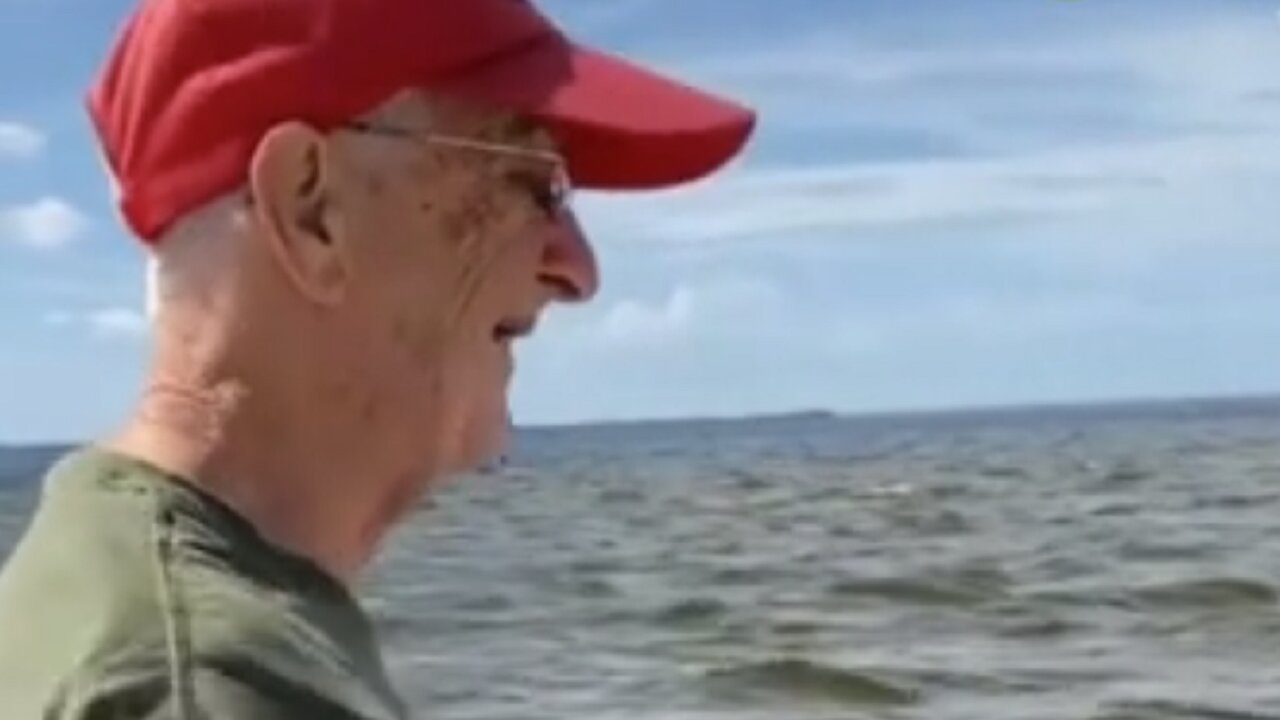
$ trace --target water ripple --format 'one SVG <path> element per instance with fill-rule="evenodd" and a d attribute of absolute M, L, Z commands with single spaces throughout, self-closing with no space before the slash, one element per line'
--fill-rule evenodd
<path fill-rule="evenodd" d="M 1035 412 L 787 422 L 704 423 L 558 430 L 521 438 L 522 450 L 502 472 L 471 476 L 441 488 L 394 537 L 364 588 L 398 686 L 424 717 L 458 720 L 477 718 L 687 720 L 1191 720 L 1256 720 L 1280 713 L 1280 522 L 1280 402 L 1209 412 L 1202 403 L 1167 411 Z M 39 488 L 13 479 L 37 472 L 28 453 L 0 452 L 0 556 L 22 526 Z"/>
<path fill-rule="evenodd" d="M 1217 577 L 1155 583 L 1131 590 L 1132 596 L 1140 602 L 1154 607 L 1205 607 L 1214 609 L 1273 606 L 1277 603 L 1277 589 L 1265 582 L 1243 578 Z"/>
<path fill-rule="evenodd" d="M 919 690 L 900 686 L 870 674 L 798 658 L 777 658 L 762 661 L 738 664 L 710 671 L 706 675 L 707 679 L 727 692 L 740 691 L 754 694 L 762 692 L 776 693 L 799 700 L 823 699 L 844 704 L 881 706 L 908 705 L 918 702 L 920 698 Z"/>
<path fill-rule="evenodd" d="M 1241 710 L 1212 705 L 1154 700 L 1155 701 L 1121 701 L 1108 703 L 1099 714 L 1092 716 L 1089 720 L 1280 720 L 1280 715 Z"/>
<path fill-rule="evenodd" d="M 1005 582 L 1000 578 L 940 578 L 934 579 L 899 577 L 880 578 L 852 578 L 835 581 L 829 585 L 827 591 L 831 596 L 880 599 L 898 603 L 909 603 L 933 605 L 972 606 L 1003 597 Z"/>

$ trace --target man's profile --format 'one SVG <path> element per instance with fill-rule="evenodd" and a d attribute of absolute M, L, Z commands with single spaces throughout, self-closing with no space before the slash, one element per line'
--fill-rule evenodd
<path fill-rule="evenodd" d="M 594 255 L 568 204 L 570 188 L 636 189 L 672 186 L 711 174 L 740 151 L 755 124 L 752 111 L 575 44 L 522 0 L 143 0 L 125 25 L 89 95 L 88 105 L 127 227 L 146 247 L 154 344 L 143 392 L 118 432 L 70 452 L 49 471 L 37 512 L 0 576 L 0 716 L 17 720 L 315 718 L 390 720 L 409 716 L 386 676 L 375 635 L 351 590 L 383 537 L 436 481 L 494 458 L 504 447 L 512 343 L 531 332 L 549 304 L 589 300 L 600 283 Z"/>

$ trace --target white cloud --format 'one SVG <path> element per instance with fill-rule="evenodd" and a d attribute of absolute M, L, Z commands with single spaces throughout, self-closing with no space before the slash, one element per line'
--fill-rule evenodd
<path fill-rule="evenodd" d="M 0 159 L 10 158 L 23 159 L 33 158 L 41 153 L 45 147 L 46 139 L 43 133 L 30 126 L 12 122 L 0 121 Z"/>
<path fill-rule="evenodd" d="M 658 300 L 625 298 L 614 301 L 599 313 L 559 329 L 556 344 L 564 348 L 584 348 L 594 350 L 630 352 L 641 348 L 656 350 L 681 345 L 695 336 L 701 338 L 749 335 L 780 316 L 784 306 L 784 297 L 776 286 L 760 278 L 734 275 L 713 275 L 677 285 Z"/>
<path fill-rule="evenodd" d="M 0 207 L 0 240 L 6 239 L 31 248 L 47 250 L 63 247 L 75 239 L 87 228 L 88 222 L 86 216 L 68 202 L 60 198 L 48 196 L 24 205 L 19 205 L 6 208 Z"/>
<path fill-rule="evenodd" d="M 1121 62 L 1127 63 L 1148 78 L 1167 88 L 1176 88 L 1197 95 L 1202 99 L 1234 99 L 1261 90 L 1273 90 L 1280 86 L 1273 69 L 1280 60 L 1280 45 L 1274 28 L 1260 23 L 1204 21 L 1191 25 L 1183 25 L 1160 33 L 1138 33 L 1125 38 L 1123 43 L 1115 43 L 1110 50 Z M 1204 107 L 1209 111 L 1217 112 L 1224 109 L 1220 105 Z"/>
<path fill-rule="evenodd" d="M 640 198 L 593 197 L 584 202 L 584 214 L 598 236 L 631 240 L 700 243 L 763 237 L 782 238 L 816 234 L 829 235 L 961 220 L 1045 219 L 1051 217 L 1104 217 L 1104 212 L 1147 210 L 1150 222 L 1162 225 L 1193 210 L 1202 213 L 1216 198 L 1228 200 L 1251 187 L 1274 189 L 1280 173 L 1272 158 L 1280 133 L 1256 133 L 1164 139 L 1121 146 L 1086 146 L 1010 157 L 880 163 L 843 162 L 829 165 L 744 169 L 690 189 Z"/>
<path fill-rule="evenodd" d="M 686 55 L 678 60 L 686 72 L 723 84 L 770 93 L 789 90 L 808 94 L 827 111 L 840 109 L 830 95 L 811 96 L 816 89 L 841 89 L 853 93 L 884 89 L 904 94 L 924 87 L 951 103 L 964 98 L 937 85 L 938 80 L 974 79 L 997 86 L 1002 79 L 1014 80 L 1023 89 L 1057 89 L 1032 87 L 1036 77 L 1096 80 L 1088 93 L 1107 91 L 1106 80 L 1150 81 L 1152 90 L 1171 93 L 1204 91 L 1214 95 L 1262 86 L 1277 87 L 1272 67 L 1280 58 L 1280 43 L 1265 16 L 1234 12 L 1218 14 L 1208 11 L 1191 16 L 1143 17 L 1099 27 L 1097 22 L 1067 22 L 1021 35 L 1002 32 L 987 38 L 972 32 L 948 32 L 948 24 L 914 25 L 912 31 L 879 31 L 873 26 L 815 26 L 805 33 L 780 33 L 746 51 L 734 44 Z M 879 109 L 852 104 L 852 110 L 865 114 Z M 920 33 L 931 31 L 937 35 L 922 43 Z M 1081 42 L 1088 42 L 1089 52 L 1080 52 Z"/>
<path fill-rule="evenodd" d="M 970 258 L 986 257 L 996 269 L 1028 262 L 1049 276 L 1096 284 L 1158 267 L 1162 257 L 1274 244 L 1274 195 L 1280 191 L 1280 120 L 1276 113 L 1280 83 L 1268 69 L 1280 62 L 1280 44 L 1264 11 L 1254 20 L 1205 8 L 1193 22 L 1175 13 L 1140 19 L 1136 10 L 1122 23 L 1079 22 L 1079 7 L 1060 22 L 1025 33 L 952 32 L 943 22 L 897 33 L 877 33 L 862 23 L 814 25 L 810 34 L 779 33 L 744 50 L 735 46 L 686 47 L 670 64 L 761 109 L 761 133 L 742 162 L 706 181 L 671 192 L 622 196 L 584 194 L 580 204 L 588 231 L 604 247 L 628 252 L 641 247 L 698 272 L 749 257 L 763 259 L 786 253 L 793 264 L 815 269 L 829 255 L 857 274 L 866 254 L 876 267 L 931 261 L 927 247 L 964 246 Z M 620 318 L 675 328 L 683 318 L 673 296 L 662 302 L 615 308 Z M 966 257 L 952 255 L 958 269 L 971 274 Z M 1207 61 L 1187 48 L 1213 48 Z"/>
<path fill-rule="evenodd" d="M 148 324 L 142 313 L 132 309 L 121 307 L 110 307 L 91 311 L 85 318 L 87 325 L 94 336 L 101 339 L 131 339 L 144 337 L 148 329 Z"/>
<path fill-rule="evenodd" d="M 911 49 L 883 48 L 860 44 L 857 48 L 850 48 L 847 37 L 822 37 L 805 39 L 787 38 L 784 44 L 757 49 L 749 54 L 708 56 L 690 61 L 691 72 L 723 82 L 764 91 L 779 91 L 789 87 L 794 90 L 809 91 L 818 88 L 840 87 L 849 91 L 885 89 L 902 90 L 904 85 L 931 81 L 940 76 L 985 75 L 994 71 L 1016 68 L 1029 73 L 1100 67 L 1097 54 L 1084 61 L 1080 54 L 1052 47 L 1024 48 L 993 46 L 984 47 Z M 868 108 L 853 108 L 867 113 Z"/>
<path fill-rule="evenodd" d="M 600 321 L 599 332 L 602 339 L 613 344 L 632 345 L 636 344 L 647 345 L 662 343 L 676 339 L 688 329 L 694 312 L 695 295 L 689 287 L 679 287 L 663 302 L 655 306 L 635 300 L 623 300 L 612 306 Z"/>
<path fill-rule="evenodd" d="M 42 318 L 45 324 L 57 328 L 73 328 L 83 330 L 93 339 L 105 341 L 132 340 L 144 338 L 148 334 L 149 325 L 142 313 L 134 309 L 121 306 L 106 306 L 98 308 L 78 311 L 58 310 L 48 311 Z"/>
<path fill-rule="evenodd" d="M 1280 82 L 1271 70 L 1280 62 L 1280 45 L 1265 13 L 1216 12 L 1208 5 L 1194 13 L 1142 16 L 1130 11 L 1118 22 L 1099 26 L 1107 11 L 1081 7 L 1051 20 L 1042 16 L 1033 31 L 992 33 L 946 20 L 879 29 L 872 11 L 865 22 L 830 22 L 800 33 L 777 33 L 743 48 L 737 44 L 685 51 L 671 65 L 760 109 L 762 139 L 752 149 L 774 154 L 791 145 L 823 159 L 902 152 L 919 155 L 953 153 L 1005 155 L 1107 140 L 1118 143 L 1211 130 L 1222 133 L 1280 127 L 1272 98 L 1280 97 Z"/>

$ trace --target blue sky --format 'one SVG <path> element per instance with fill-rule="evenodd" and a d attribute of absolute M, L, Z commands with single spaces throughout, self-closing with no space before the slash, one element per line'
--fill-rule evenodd
<path fill-rule="evenodd" d="M 604 291 L 593 305 L 557 311 L 523 351 L 513 392 L 516 420 L 525 423 L 756 412 L 815 407 L 862 411 L 1034 402 L 1280 391 L 1280 24 L 1276 3 L 1245 0 L 802 0 L 552 0 L 542 6 L 578 36 L 739 97 L 761 111 L 762 127 L 748 153 L 723 174 L 681 190 L 633 196 L 581 195 L 579 207 L 601 253 Z M 140 250 L 119 230 L 81 108 L 83 88 L 128 4 L 120 0 L 0 0 L 0 441 L 74 439 L 101 432 L 124 413 L 143 371 L 147 335 L 141 317 Z"/>

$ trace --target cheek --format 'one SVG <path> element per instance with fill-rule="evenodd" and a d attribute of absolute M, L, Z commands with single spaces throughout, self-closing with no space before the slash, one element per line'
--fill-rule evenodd
<path fill-rule="evenodd" d="M 401 311 L 369 344 L 378 346 L 364 374 L 378 388 L 376 409 L 364 416 L 364 422 L 382 429 L 389 441 L 409 454 L 424 449 L 425 442 L 445 472 L 467 471 L 502 451 L 507 420 L 506 389 L 506 357 L 504 351 L 493 343 L 490 333 L 492 313 L 481 310 L 489 295 L 481 291 L 460 324 L 450 326 L 441 322 L 440 315 L 421 305 Z"/>
<path fill-rule="evenodd" d="M 395 399 L 426 409 L 433 405 L 446 414 L 457 414 L 457 406 L 467 404 L 466 397 L 473 395 L 473 390 L 486 372 L 488 361 L 479 362 L 476 354 L 477 338 L 461 334 L 437 315 L 419 310 L 402 313 L 392 324 L 384 339 L 385 355 L 378 372 L 386 379 L 385 386 Z"/>
<path fill-rule="evenodd" d="M 389 340 L 392 352 L 405 364 L 407 371 L 425 372 L 432 364 L 438 352 L 440 343 L 438 338 L 427 318 L 417 317 L 409 313 L 405 313 L 398 316 L 392 323 Z"/>

